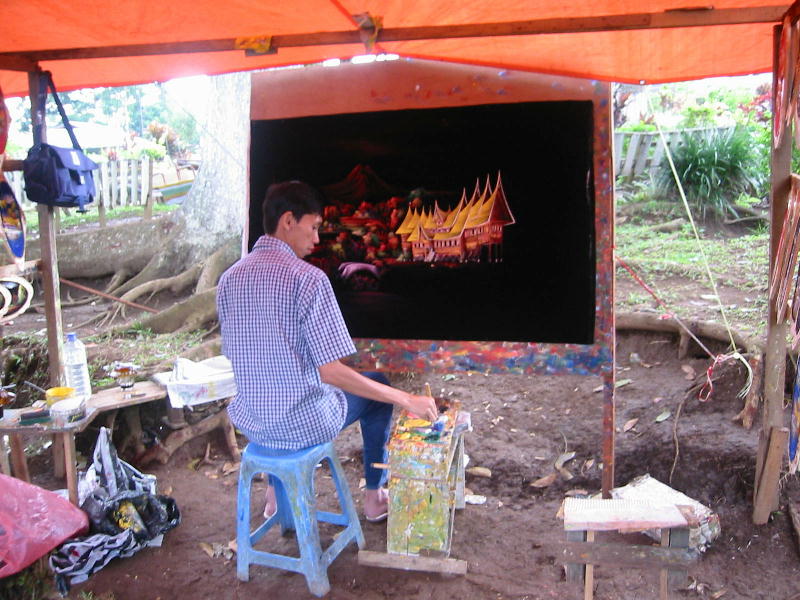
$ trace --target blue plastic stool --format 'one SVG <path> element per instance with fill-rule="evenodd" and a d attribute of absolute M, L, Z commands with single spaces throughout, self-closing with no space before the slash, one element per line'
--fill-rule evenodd
<path fill-rule="evenodd" d="M 365 541 L 349 488 L 332 443 L 328 442 L 279 456 L 272 456 L 269 449 L 250 442 L 243 452 L 239 476 L 237 508 L 237 576 L 240 581 L 249 581 L 249 565 L 256 564 L 300 573 L 305 576 L 311 593 L 319 597 L 324 596 L 330 589 L 326 568 L 350 542 L 355 540 L 359 548 L 364 548 Z M 264 472 L 272 475 L 276 494 L 277 512 L 261 523 L 254 531 L 250 531 L 251 497 L 251 485 L 254 475 Z M 323 460 L 329 461 L 331 474 L 336 486 L 341 513 L 313 511 L 316 503 L 313 490 L 313 478 L 316 465 Z M 252 547 L 276 524 L 280 524 L 282 535 L 291 530 L 295 530 L 300 553 L 298 558 L 256 550 Z M 346 527 L 323 553 L 321 547 L 318 526 L 318 520 Z"/>

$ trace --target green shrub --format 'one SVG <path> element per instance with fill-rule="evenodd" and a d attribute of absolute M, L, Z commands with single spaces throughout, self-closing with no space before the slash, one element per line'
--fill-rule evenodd
<path fill-rule="evenodd" d="M 676 171 L 693 213 L 703 220 L 714 219 L 723 220 L 729 216 L 739 217 L 735 203 L 740 194 L 754 194 L 759 187 L 752 167 L 753 155 L 753 143 L 748 131 L 740 126 L 732 129 L 715 129 L 702 132 L 682 133 L 681 144 L 671 150 Z M 679 191 L 669 164 L 665 156 L 657 171 L 657 181 L 660 191 L 674 199 L 679 201 Z"/>

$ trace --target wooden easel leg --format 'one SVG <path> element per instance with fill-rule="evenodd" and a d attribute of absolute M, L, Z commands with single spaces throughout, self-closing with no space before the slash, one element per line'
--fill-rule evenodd
<path fill-rule="evenodd" d="M 63 432 L 60 434 L 63 444 L 63 451 L 66 471 L 67 487 L 69 495 L 69 501 L 78 506 L 77 472 L 76 467 L 76 459 L 75 440 L 72 432 Z"/>
<path fill-rule="evenodd" d="M 9 438 L 11 449 L 11 456 L 12 470 L 15 477 L 26 482 L 30 482 L 30 476 L 24 451 L 24 444 L 19 434 L 10 434 Z"/>

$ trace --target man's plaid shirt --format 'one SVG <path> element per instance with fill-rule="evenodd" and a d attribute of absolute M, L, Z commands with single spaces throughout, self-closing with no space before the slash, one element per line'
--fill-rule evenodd
<path fill-rule="evenodd" d="M 266 235 L 258 239 L 252 251 L 223 274 L 218 285 L 217 304 L 222 336 L 223 352 L 232 362 L 238 392 L 228 408 L 231 420 L 250 440 L 270 448 L 297 449 L 331 440 L 338 434 L 344 423 L 347 407 L 343 391 L 321 382 L 318 368 L 322 365 L 354 353 L 355 349 L 327 276 L 321 270 L 298 258 L 287 243 Z"/>

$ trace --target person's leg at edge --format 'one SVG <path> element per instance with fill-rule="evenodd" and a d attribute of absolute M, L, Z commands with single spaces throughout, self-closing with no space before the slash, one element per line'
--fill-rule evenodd
<path fill-rule="evenodd" d="M 345 393 L 348 409 L 342 430 L 359 420 L 361 428 L 363 447 L 364 473 L 366 483 L 364 497 L 364 514 L 368 521 L 377 522 L 384 520 L 388 514 L 388 494 L 384 487 L 387 476 L 386 470 L 373 467 L 372 463 L 385 463 L 389 456 L 386 448 L 391 430 L 393 408 L 391 404 L 375 401 L 351 394 Z M 274 488 L 270 481 L 266 490 L 264 515 L 266 519 L 275 513 L 277 507 Z M 389 386 L 388 378 L 380 372 L 364 372 L 362 375 Z"/>
<path fill-rule="evenodd" d="M 384 487 L 387 477 L 386 470 L 373 467 L 373 463 L 385 463 L 388 458 L 386 446 L 390 435 L 393 409 L 393 405 L 368 399 L 345 392 L 348 405 L 348 410 L 343 429 L 359 420 L 362 435 L 364 471 L 366 486 L 364 497 L 364 512 L 366 520 L 375 522 L 384 520 L 388 514 L 388 494 Z M 364 372 L 363 375 L 388 386 L 389 382 L 384 374 L 376 372 Z"/>

